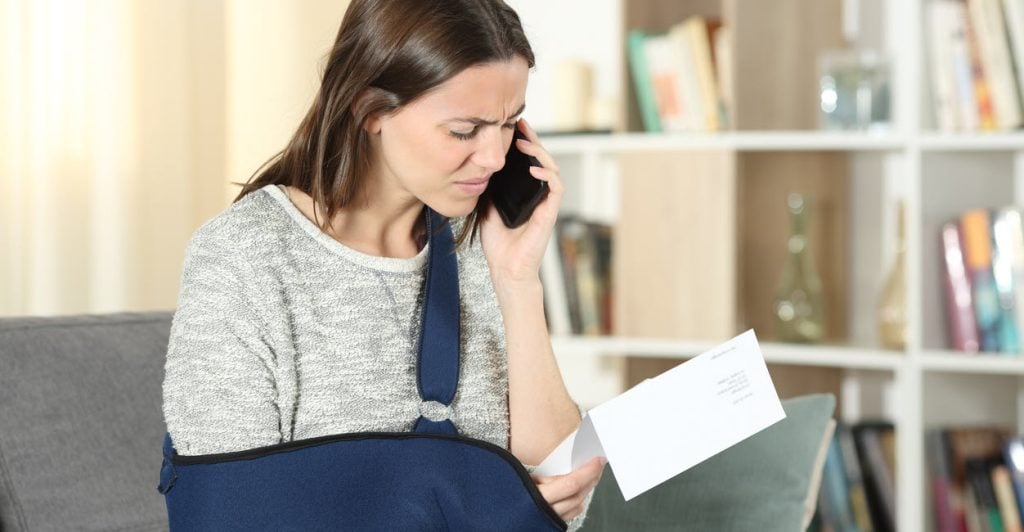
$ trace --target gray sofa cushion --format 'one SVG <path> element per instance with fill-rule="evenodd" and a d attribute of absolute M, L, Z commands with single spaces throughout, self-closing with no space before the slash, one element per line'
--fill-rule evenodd
<path fill-rule="evenodd" d="M 0 318 L 0 531 L 93 530 L 167 530 L 164 500 L 156 490 L 161 460 L 161 446 L 164 429 L 161 407 L 161 385 L 172 311 L 47 317 Z"/>
<path fill-rule="evenodd" d="M 799 532 L 805 529 L 817 498 L 819 480 L 825 452 L 833 431 L 832 417 L 836 399 L 830 394 L 811 394 L 781 401 L 788 417 L 628 502 L 624 501 L 611 468 L 606 469 L 596 488 L 588 515 L 581 530 L 587 532 L 631 530 L 657 531 L 776 532 Z"/>

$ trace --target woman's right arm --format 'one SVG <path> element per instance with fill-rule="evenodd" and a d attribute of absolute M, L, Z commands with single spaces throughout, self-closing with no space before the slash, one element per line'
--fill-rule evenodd
<path fill-rule="evenodd" d="M 189 242 L 184 263 L 178 302 L 170 331 L 163 386 L 163 410 L 166 423 L 176 450 L 183 456 L 237 451 L 279 443 L 281 439 L 280 417 L 275 399 L 274 356 L 258 313 L 247 294 L 257 281 L 246 258 L 236 250 L 234 243 L 221 226 L 208 223 L 195 232 Z"/>

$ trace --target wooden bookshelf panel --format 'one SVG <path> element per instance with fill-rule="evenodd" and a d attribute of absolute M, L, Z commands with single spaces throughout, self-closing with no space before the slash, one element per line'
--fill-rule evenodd
<path fill-rule="evenodd" d="M 741 130 L 814 129 L 818 126 L 818 87 L 817 59 L 822 51 L 842 46 L 841 15 L 842 1 L 836 0 L 725 0 L 724 17 L 733 34 L 733 74 L 735 98 L 734 129 Z"/>
<path fill-rule="evenodd" d="M 754 327 L 760 338 L 767 341 L 776 339 L 772 309 L 777 287 L 787 256 L 787 240 L 790 234 L 790 223 L 785 200 L 790 192 L 801 192 L 810 198 L 808 235 L 818 273 L 823 285 L 827 340 L 841 343 L 847 340 L 848 214 L 848 156 L 843 153 L 821 152 L 797 153 L 769 153 L 740 153 L 737 165 L 737 184 L 739 199 L 739 285 L 741 320 L 745 327 Z"/>
<path fill-rule="evenodd" d="M 735 157 L 732 152 L 691 152 L 626 154 L 620 155 L 620 218 L 615 227 L 613 253 L 615 334 L 627 336 L 723 341 L 736 334 L 736 218 Z"/>

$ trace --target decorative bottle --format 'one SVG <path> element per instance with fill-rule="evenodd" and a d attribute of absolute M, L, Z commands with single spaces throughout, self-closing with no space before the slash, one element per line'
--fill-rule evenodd
<path fill-rule="evenodd" d="M 808 207 L 806 198 L 800 193 L 790 193 L 787 200 L 791 227 L 791 234 L 787 241 L 788 253 L 774 302 L 774 315 L 776 326 L 776 333 L 779 340 L 789 342 L 813 343 L 821 341 L 824 336 L 824 309 L 821 283 L 816 271 L 806 232 L 808 217 Z"/>
<path fill-rule="evenodd" d="M 899 203 L 897 215 L 897 246 L 894 260 L 879 301 L 878 310 L 878 321 L 880 342 L 884 348 L 896 350 L 903 350 L 906 344 L 907 328 L 906 303 L 906 283 L 905 270 L 906 256 L 905 213 L 903 203 Z"/>

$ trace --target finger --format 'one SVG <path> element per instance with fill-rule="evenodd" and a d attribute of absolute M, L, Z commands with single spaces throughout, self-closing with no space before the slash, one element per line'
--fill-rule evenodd
<path fill-rule="evenodd" d="M 546 501 L 553 505 L 566 500 L 576 495 L 584 486 L 584 485 L 575 478 L 569 475 L 550 477 L 550 482 L 538 485 L 539 490 Z"/>
<path fill-rule="evenodd" d="M 548 183 L 552 193 L 560 195 L 564 192 L 564 186 L 558 174 L 552 170 L 544 167 L 530 166 L 529 169 L 530 174 L 536 178 Z"/>
<path fill-rule="evenodd" d="M 532 130 L 529 126 L 525 126 L 521 129 L 528 138 L 522 139 L 517 139 L 517 146 L 521 152 L 531 155 L 537 158 L 542 166 L 554 169 L 557 173 L 558 167 L 554 159 L 543 147 L 538 136 Z"/>
<path fill-rule="evenodd" d="M 551 506 L 560 517 L 567 522 L 578 515 L 582 512 L 582 500 L 578 502 L 565 502 Z"/>

